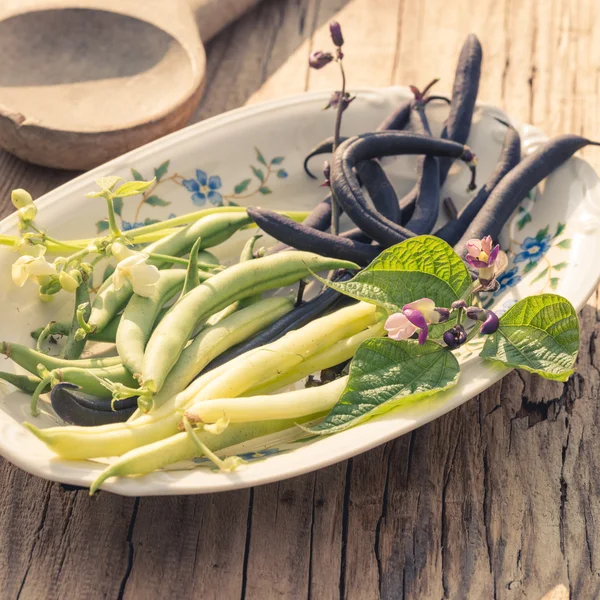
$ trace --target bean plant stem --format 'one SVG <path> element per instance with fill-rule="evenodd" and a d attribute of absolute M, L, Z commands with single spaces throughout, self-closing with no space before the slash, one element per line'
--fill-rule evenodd
<path fill-rule="evenodd" d="M 334 131 L 334 138 L 332 151 L 334 154 L 339 144 L 342 116 L 344 110 L 346 86 L 346 78 L 344 69 L 342 59 L 338 58 L 338 62 L 342 78 L 342 87 L 337 109 Z M 332 189 L 332 215 L 331 232 L 334 236 L 339 234 L 340 205 Z"/>
<path fill-rule="evenodd" d="M 112 234 L 117 237 L 121 236 L 121 232 L 117 224 L 116 219 L 113 201 L 112 197 L 106 197 L 107 207 L 108 211 L 108 215 L 109 227 Z"/>

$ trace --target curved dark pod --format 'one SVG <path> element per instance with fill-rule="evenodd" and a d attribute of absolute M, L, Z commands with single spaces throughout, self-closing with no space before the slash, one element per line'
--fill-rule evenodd
<path fill-rule="evenodd" d="M 331 195 L 329 195 L 315 207 L 308 217 L 301 223 L 305 226 L 320 231 L 325 231 L 329 229 L 331 224 L 331 217 L 332 209 L 331 205 L 332 199 Z M 267 250 L 266 254 L 269 255 L 291 248 L 287 243 L 280 242 Z"/>
<path fill-rule="evenodd" d="M 341 258 L 345 256 L 344 260 L 351 260 L 361 265 L 367 265 L 381 252 L 377 247 L 348 238 L 334 235 L 312 229 L 267 209 L 248 207 L 248 213 L 257 225 L 268 234 L 299 250 L 303 250 L 334 258 Z"/>
<path fill-rule="evenodd" d="M 439 175 L 439 162 L 437 158 L 429 157 L 419 157 L 417 169 L 417 180 L 411 191 L 400 200 L 400 213 L 403 219 L 398 222 L 417 235 L 430 233 L 435 225 L 439 211 L 439 198 L 440 194 Z M 412 131 L 424 135 L 433 136 L 425 110 L 427 99 L 426 92 L 439 80 L 435 79 L 422 92 L 411 85 L 411 90 L 415 97 L 413 101 L 410 123 Z"/>
<path fill-rule="evenodd" d="M 415 235 L 421 235 L 430 233 L 435 225 L 438 217 L 440 204 L 439 199 L 440 195 L 439 172 L 438 159 L 427 155 L 421 163 L 420 168 L 415 200 L 412 215 L 406 224 L 405 227 Z"/>
<path fill-rule="evenodd" d="M 469 239 L 483 237 L 490 234 L 496 240 L 503 227 L 526 195 L 557 168 L 569 159 L 579 150 L 588 145 L 600 146 L 600 143 L 591 141 L 578 135 L 561 135 L 547 142 L 535 152 L 527 156 L 501 180 L 492 192 L 484 206 L 479 212 L 455 247 L 456 251 L 462 256 L 466 251 L 466 245 Z"/>
<path fill-rule="evenodd" d="M 403 130 L 408 124 L 410 118 L 412 107 L 412 99 L 408 99 L 402 103 L 380 123 L 376 130 L 378 131 Z"/>
<path fill-rule="evenodd" d="M 481 73 L 482 53 L 482 47 L 476 35 L 470 33 L 463 44 L 459 57 L 453 85 L 450 112 L 441 137 L 463 144 L 467 141 L 471 126 L 473 114 L 477 97 Z M 453 161 L 451 158 L 442 158 L 440 162 L 440 184 L 443 185 Z"/>
<path fill-rule="evenodd" d="M 362 185 L 367 191 L 375 207 L 379 213 L 388 219 L 397 222 L 400 216 L 399 202 L 395 191 L 381 164 L 376 159 L 359 163 L 356 167 L 356 173 Z"/>
<path fill-rule="evenodd" d="M 442 140 L 416 134 L 395 131 L 393 132 L 379 132 L 353 137 L 342 144 L 335 153 L 332 167 L 331 180 L 332 188 L 344 210 L 358 227 L 386 248 L 414 236 L 411 232 L 379 214 L 367 203 L 354 172 L 354 167 L 362 161 L 387 156 L 413 154 L 421 154 L 429 156 L 448 156 L 459 158 L 468 164 L 475 175 L 474 155 L 468 147 L 446 140 Z"/>
<path fill-rule="evenodd" d="M 333 136 L 332 136 L 325 139 L 312 149 L 306 156 L 304 160 L 303 166 L 306 173 L 310 177 L 314 179 L 318 178 L 309 170 L 308 165 L 310 159 L 316 156 L 324 154 L 331 154 L 333 151 L 334 140 Z M 341 143 L 349 138 L 341 136 L 339 143 Z"/>
<path fill-rule="evenodd" d="M 452 245 L 456 244 L 464 234 L 471 223 L 487 201 L 491 193 L 505 176 L 518 165 L 521 159 L 521 143 L 519 134 L 513 127 L 509 125 L 504 141 L 499 160 L 488 181 L 456 216 L 434 234 Z"/>
<path fill-rule="evenodd" d="M 317 296 L 294 309 L 266 328 L 256 336 L 245 342 L 234 347 L 213 360 L 203 371 L 204 373 L 220 366 L 249 351 L 277 340 L 289 332 L 298 329 L 318 317 L 329 311 L 355 301 L 350 298 L 330 288 L 327 288 Z M 332 281 L 346 281 L 354 275 L 348 271 L 339 271 L 334 274 Z"/>
<path fill-rule="evenodd" d="M 111 399 L 101 399 L 82 392 L 78 386 L 68 383 L 60 383 L 55 385 L 50 394 L 52 407 L 59 417 L 69 424 L 83 426 L 92 426 L 123 422 L 127 420 L 137 409 L 137 398 L 133 397 L 122 400 L 115 401 L 111 409 Z"/>

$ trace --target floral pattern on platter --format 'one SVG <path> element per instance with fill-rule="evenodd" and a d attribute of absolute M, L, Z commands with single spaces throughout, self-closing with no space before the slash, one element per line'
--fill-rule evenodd
<path fill-rule="evenodd" d="M 288 172 L 281 166 L 285 159 L 283 155 L 267 160 L 259 149 L 255 148 L 255 162 L 249 166 L 251 176 L 242 179 L 234 185 L 231 193 L 225 193 L 223 181 L 219 175 L 211 174 L 198 167 L 190 177 L 175 172 L 169 174 L 170 160 L 166 160 L 154 169 L 154 173 L 146 178 L 135 168 L 130 169 L 133 179 L 140 181 L 155 178 L 154 184 L 143 193 L 140 200 L 136 197 L 135 209 L 127 210 L 132 203 L 125 206 L 122 198 L 115 198 L 114 203 L 115 212 L 120 222 L 120 228 L 124 232 L 161 221 L 150 216 L 142 217 L 142 213 L 146 208 L 171 206 L 173 202 L 164 198 L 164 184 L 171 183 L 182 187 L 189 193 L 192 204 L 198 208 L 214 206 L 236 206 L 238 200 L 247 199 L 257 194 L 264 195 L 272 193 L 270 185 L 273 179 L 287 179 Z M 98 233 L 108 230 L 108 220 L 102 220 L 95 223 Z M 177 213 L 171 213 L 168 218 L 176 217 Z M 160 188 L 161 195 L 157 195 Z"/>

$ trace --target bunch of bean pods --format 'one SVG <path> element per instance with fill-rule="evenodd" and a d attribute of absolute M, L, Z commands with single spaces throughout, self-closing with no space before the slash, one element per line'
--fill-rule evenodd
<path fill-rule="evenodd" d="M 37 415 L 39 395 L 49 391 L 54 412 L 69 425 L 42 429 L 30 423 L 25 425 L 59 456 L 71 459 L 116 457 L 94 482 L 92 492 L 111 476 L 140 475 L 195 456 L 207 456 L 222 469 L 233 468 L 236 462 L 215 453 L 323 416 L 337 402 L 348 380 L 343 376 L 321 386 L 280 391 L 314 373 L 345 364 L 364 340 L 383 334 L 385 314 L 373 305 L 352 300 L 327 287 L 305 301 L 305 280 L 316 272 L 330 272 L 329 277 L 343 281 L 375 258 L 382 250 L 416 235 L 434 233 L 464 255 L 467 240 L 490 235 L 495 238 L 527 193 L 583 146 L 594 142 L 572 134 L 552 139 L 522 160 L 518 132 L 508 123 L 499 160 L 488 181 L 477 187 L 475 155 L 467 145 L 480 79 L 482 52 L 478 39 L 470 34 L 461 50 L 450 100 L 429 94 L 434 81 L 422 91 L 411 87 L 413 97 L 400 105 L 375 131 L 352 136 L 335 145 L 329 138 L 309 152 L 304 167 L 313 156 L 332 152 L 328 195 L 302 223 L 262 207 L 216 212 L 179 228 L 142 249 L 161 273 L 150 295 L 137 295 L 129 283 L 118 286 L 110 275 L 90 302 L 88 282 L 84 278 L 77 289 L 72 323 L 53 322 L 31 333 L 38 341 L 37 349 L 0 341 L 0 351 L 31 374 L 0 373 L 1 378 L 32 395 L 32 414 Z M 444 226 L 434 231 L 442 202 L 441 189 L 455 160 L 470 170 L 470 200 Z M 237 264 L 224 268 L 209 251 L 253 222 L 281 243 L 262 251 L 254 250 L 258 235 L 248 241 Z M 408 194 L 399 198 L 382 165 L 381 158 L 403 155 L 418 156 L 415 186 Z M 451 107 L 440 138 L 433 136 L 426 111 L 432 101 L 445 101 Z M 334 201 L 357 227 L 341 234 L 329 233 Z M 81 358 L 89 342 L 113 343 L 117 355 Z M 65 337 L 60 355 L 53 356 L 43 351 L 49 340 Z M 289 287 L 299 282 L 297 292 Z"/>

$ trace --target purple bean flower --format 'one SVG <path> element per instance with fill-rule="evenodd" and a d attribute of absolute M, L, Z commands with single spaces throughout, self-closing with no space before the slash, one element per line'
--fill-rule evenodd
<path fill-rule="evenodd" d="M 473 306 L 467 308 L 466 313 L 468 318 L 472 320 L 479 321 L 483 323 L 479 332 L 485 335 L 495 333 L 499 327 L 499 318 L 493 311 Z"/>
<path fill-rule="evenodd" d="M 318 70 L 322 68 L 335 59 L 332 54 L 328 52 L 324 52 L 319 50 L 311 53 L 309 57 L 309 66 L 314 69 Z"/>
<path fill-rule="evenodd" d="M 347 91 L 342 97 L 342 93 L 339 91 L 335 91 L 332 95 L 328 103 L 324 108 L 325 110 L 331 108 L 337 108 L 340 103 L 342 104 L 342 111 L 344 111 L 355 98 L 355 96 L 351 96 Z"/>
<path fill-rule="evenodd" d="M 492 238 L 488 235 L 481 239 L 472 239 L 467 242 L 467 253 L 466 260 L 469 264 L 478 269 L 479 273 L 479 280 L 483 290 L 493 289 L 497 276 L 506 268 L 508 261 L 505 253 L 501 252 L 498 244 L 493 246 Z"/>
<path fill-rule="evenodd" d="M 443 334 L 443 339 L 447 346 L 451 349 L 456 349 L 467 341 L 467 333 L 462 325 L 456 325 L 448 330 Z"/>
<path fill-rule="evenodd" d="M 443 316 L 437 311 L 433 300 L 427 298 L 423 298 L 408 304 L 404 305 L 402 312 L 392 314 L 386 321 L 384 327 L 388 333 L 388 337 L 395 340 L 404 340 L 410 338 L 415 332 L 419 331 L 418 338 L 419 344 L 424 344 L 427 339 L 429 331 L 429 324 L 438 324 Z"/>
<path fill-rule="evenodd" d="M 329 26 L 331 37 L 333 42 L 335 46 L 340 47 L 344 44 L 344 41 L 342 33 L 340 24 L 336 21 L 332 21 Z"/>

